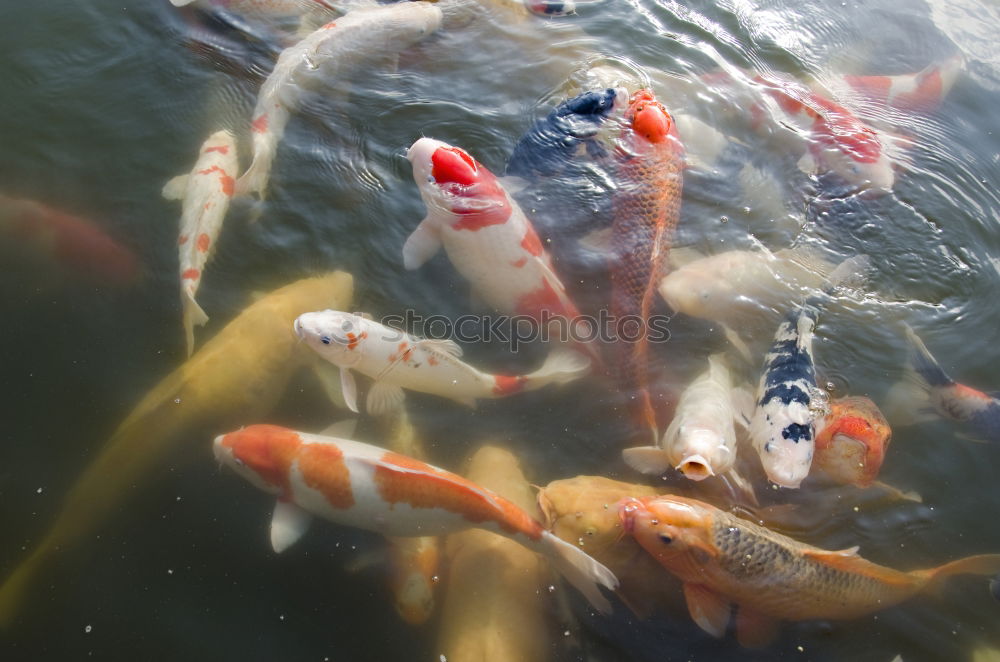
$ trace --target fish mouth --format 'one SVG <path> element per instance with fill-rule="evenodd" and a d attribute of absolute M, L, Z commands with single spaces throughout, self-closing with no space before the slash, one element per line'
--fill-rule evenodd
<path fill-rule="evenodd" d="M 643 508 L 643 504 L 637 499 L 629 497 L 619 502 L 619 519 L 624 532 L 630 534 L 634 533 L 636 515 L 637 511 Z"/>
<path fill-rule="evenodd" d="M 703 456 L 695 454 L 683 459 L 676 467 L 686 478 L 696 481 L 700 481 L 715 475 L 708 461 Z"/>
<path fill-rule="evenodd" d="M 303 328 L 299 319 L 298 318 L 293 322 L 293 327 L 294 331 L 300 342 L 305 340 L 305 333 Z"/>

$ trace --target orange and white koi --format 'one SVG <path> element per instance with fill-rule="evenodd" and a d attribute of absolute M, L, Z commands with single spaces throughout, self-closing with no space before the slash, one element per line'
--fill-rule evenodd
<path fill-rule="evenodd" d="M 210 9 L 216 8 L 228 10 L 244 16 L 276 18 L 301 16 L 319 7 L 329 9 L 328 3 L 324 0 L 170 0 L 171 4 L 176 7 L 194 5 Z"/>
<path fill-rule="evenodd" d="M 389 56 L 416 43 L 436 30 L 441 25 L 442 15 L 440 8 L 426 2 L 406 2 L 382 6 L 364 7 L 351 11 L 318 29 L 298 43 L 282 51 L 272 72 L 261 87 L 251 124 L 253 139 L 253 161 L 237 182 L 237 192 L 241 195 L 252 194 L 263 197 L 276 151 L 292 112 L 297 108 L 304 94 L 321 90 L 337 82 L 343 84 L 343 77 L 357 71 L 369 71 L 372 61 Z"/>
<path fill-rule="evenodd" d="M 659 437 L 656 417 L 649 390 L 649 342 L 647 328 L 657 296 L 657 287 L 665 274 L 673 233 L 679 218 L 684 162 L 684 151 L 671 116 L 649 89 L 641 89 L 633 94 L 625 116 L 625 124 L 617 144 L 619 160 L 616 177 L 618 187 L 613 196 L 614 209 L 610 240 L 613 253 L 611 312 L 616 321 L 629 317 L 641 319 L 643 326 L 642 333 L 636 342 L 616 342 L 618 378 L 622 389 L 635 395 L 638 422 L 652 432 L 654 444 Z"/>
<path fill-rule="evenodd" d="M 413 175 L 428 213 L 405 243 L 403 250 L 404 267 L 412 270 L 422 265 L 443 246 L 455 267 L 471 284 L 473 289 L 485 302 L 504 314 L 528 316 L 542 323 L 561 318 L 570 324 L 580 315 L 552 266 L 551 260 L 531 222 L 497 177 L 464 150 L 430 138 L 420 138 L 408 149 L 407 156 L 413 167 Z M 600 359 L 594 349 L 584 346 L 595 361 Z"/>
<path fill-rule="evenodd" d="M 867 561 L 857 554 L 857 547 L 839 551 L 827 551 L 797 541 L 693 499 L 671 496 L 621 500 L 618 506 L 623 528 L 668 570 L 682 581 L 691 618 L 704 630 L 715 637 L 724 636 L 735 604 L 736 634 L 741 644 L 748 646 L 764 645 L 775 635 L 780 620 L 854 619 L 899 604 L 925 589 L 955 574 L 992 575 L 1000 571 L 1000 554 L 967 557 L 931 569 L 902 572 Z"/>
<path fill-rule="evenodd" d="M 633 469 L 647 474 L 660 475 L 673 466 L 690 480 L 700 481 L 711 476 L 724 474 L 733 467 L 736 457 L 735 413 L 732 398 L 732 384 L 729 370 L 722 355 L 709 356 L 709 369 L 693 381 L 685 390 L 678 401 L 675 414 L 658 446 L 628 448 L 623 451 L 623 459 Z"/>
<path fill-rule="evenodd" d="M 228 131 L 222 130 L 212 134 L 203 144 L 198 158 L 191 172 L 174 178 L 165 185 L 162 193 L 165 198 L 183 200 L 178 244 L 180 260 L 182 315 L 188 357 L 192 354 L 194 346 L 193 326 L 207 323 L 208 318 L 195 299 L 207 262 L 214 252 L 216 241 L 233 195 L 238 164 L 235 137 Z"/>
<path fill-rule="evenodd" d="M 315 515 L 333 522 L 393 536 L 416 536 L 439 535 L 477 527 L 505 536 L 542 555 L 600 611 L 610 611 L 610 602 L 601 594 L 600 586 L 614 591 L 618 583 L 612 572 L 577 548 L 557 538 L 515 504 L 495 493 L 457 475 L 403 455 L 360 442 L 299 432 L 274 425 L 254 425 L 217 437 L 214 442 L 215 457 L 257 487 L 277 497 L 271 528 L 272 547 L 279 552 L 298 541 Z"/>
<path fill-rule="evenodd" d="M 367 395 L 366 408 L 373 415 L 392 411 L 402 403 L 405 389 L 434 394 L 474 407 L 477 399 L 504 397 L 554 384 L 566 383 L 585 375 L 590 366 L 588 358 L 572 350 L 554 350 L 538 370 L 526 375 L 497 375 L 485 373 L 460 360 L 461 348 L 451 340 L 422 339 L 358 315 L 332 310 L 304 313 L 295 321 L 294 328 L 299 337 L 322 357 L 340 368 L 342 389 L 347 406 L 357 412 L 357 390 L 352 370 L 373 378 L 374 382 Z"/>
<path fill-rule="evenodd" d="M 835 92 L 842 92 L 845 97 L 853 93 L 866 102 L 904 111 L 929 113 L 939 106 L 952 87 L 964 68 L 964 59 L 961 54 L 957 54 L 941 62 L 933 63 L 917 73 L 901 75 L 846 75 L 835 78 L 830 84 Z"/>
<path fill-rule="evenodd" d="M 838 483 L 854 485 L 861 488 L 869 487 L 877 478 L 891 439 L 891 430 L 888 423 L 876 405 L 868 398 L 860 396 L 849 396 L 831 401 L 829 405 L 830 411 L 822 421 L 817 424 L 813 465 Z"/>
<path fill-rule="evenodd" d="M 139 275 L 139 264 L 134 253 L 109 235 L 92 220 L 71 214 L 36 201 L 10 197 L 0 194 L 0 257 L 6 264 L 24 262 L 31 268 L 43 268 L 49 273 L 58 273 L 76 280 L 116 286 L 126 286 L 134 283 Z"/>

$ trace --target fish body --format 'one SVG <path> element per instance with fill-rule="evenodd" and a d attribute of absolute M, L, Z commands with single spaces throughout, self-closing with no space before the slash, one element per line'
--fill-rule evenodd
<path fill-rule="evenodd" d="M 218 431 L 267 414 L 278 401 L 295 371 L 313 361 L 313 355 L 300 346 L 290 326 L 301 310 L 328 304 L 349 307 L 353 292 L 353 278 L 345 272 L 333 272 L 320 276 L 303 279 L 270 293 L 244 310 L 187 360 L 144 396 L 67 491 L 64 504 L 44 537 L 0 587 L 0 628 L 12 621 L 26 592 L 41 578 L 40 573 L 58 552 L 100 536 L 100 527 L 140 489 L 147 489 L 155 477 L 169 473 L 162 460 L 198 437 L 207 428 Z"/>
<path fill-rule="evenodd" d="M 604 150 L 596 138 L 615 109 L 621 109 L 628 105 L 628 93 L 622 88 L 609 88 L 602 90 L 585 91 L 561 103 L 545 117 L 535 122 L 515 146 L 509 158 L 506 173 L 529 181 L 541 177 L 550 177 L 561 173 L 582 150 L 595 159 L 605 155 Z"/>
<path fill-rule="evenodd" d="M 672 466 L 691 480 L 702 480 L 710 476 L 724 474 L 732 468 L 736 457 L 736 438 L 732 397 L 732 384 L 729 370 L 722 355 L 709 356 L 709 369 L 693 381 L 680 396 L 674 416 L 658 446 L 632 448 L 623 450 L 623 458 L 633 469 L 658 476 Z"/>
<path fill-rule="evenodd" d="M 470 283 L 475 293 L 485 302 L 503 314 L 528 316 L 542 324 L 563 322 L 567 328 L 562 337 L 568 337 L 568 328 L 580 315 L 552 266 L 551 260 L 531 222 L 505 189 L 497 177 L 464 150 L 430 138 L 420 138 L 408 149 L 407 156 L 413 167 L 413 175 L 428 212 L 404 246 L 403 255 L 406 269 L 418 268 L 443 246 L 455 267 Z M 596 351 L 583 345 L 583 349 L 597 360 Z"/>
<path fill-rule="evenodd" d="M 267 17 L 289 17 L 298 16 L 320 7 L 327 8 L 327 3 L 322 0 L 170 0 L 172 5 L 179 7 L 190 5 L 211 9 L 216 8 L 228 10 L 243 15 Z"/>
<path fill-rule="evenodd" d="M 403 388 L 442 396 L 473 407 L 479 398 L 497 398 L 537 389 L 552 383 L 564 383 L 584 375 L 590 366 L 587 358 L 571 350 L 552 352 L 542 367 L 532 374 L 511 376 L 485 373 L 460 360 L 461 349 L 454 341 L 422 339 L 358 315 L 330 310 L 302 314 L 294 323 L 295 333 L 323 358 L 340 368 L 344 393 L 350 407 L 356 411 L 356 391 L 352 371 L 360 372 L 376 381 L 367 396 L 366 407 L 372 413 L 385 413 L 398 407 L 403 398 Z"/>
<path fill-rule="evenodd" d="M 545 587 L 551 584 L 550 575 L 542 558 L 511 540 L 480 529 L 452 533 L 446 540 L 447 574 L 437 649 L 450 662 L 540 662 L 550 658 L 553 630 L 548 618 L 552 599 Z M 540 517 L 532 488 L 513 453 L 487 444 L 474 453 L 464 474 L 469 480 L 498 494 L 518 506 L 536 520 Z"/>
<path fill-rule="evenodd" d="M 641 546 L 684 583 L 684 592 L 691 616 L 702 629 L 716 637 L 722 637 L 731 618 L 731 606 L 736 605 L 736 630 L 741 644 L 764 645 L 775 632 L 778 620 L 853 619 L 901 603 L 932 583 L 955 574 L 991 575 L 1000 569 L 1000 554 L 968 557 L 932 569 L 903 572 L 872 563 L 857 555 L 857 548 L 839 551 L 828 551 L 807 545 L 693 499 L 671 496 L 624 500 L 618 505 L 623 527 Z"/>
<path fill-rule="evenodd" d="M 906 326 L 905 331 L 909 346 L 909 362 L 907 368 L 906 385 L 910 386 L 903 395 L 910 401 L 894 408 L 916 410 L 918 419 L 923 409 L 930 408 L 940 416 L 961 423 L 963 433 L 977 440 L 995 442 L 1000 442 L 1000 392 L 987 393 L 955 381 L 944 371 L 919 337 L 910 327 Z"/>
<path fill-rule="evenodd" d="M 612 573 L 581 551 L 555 537 L 519 507 L 495 493 L 457 475 L 400 454 L 360 442 L 304 433 L 272 425 L 254 425 L 217 437 L 214 442 L 215 457 L 254 485 L 278 498 L 272 525 L 272 542 L 277 550 L 287 548 L 307 529 L 311 516 L 391 536 L 417 536 L 440 535 L 476 527 L 505 536 L 543 555 L 598 608 L 607 611 L 610 606 L 597 587 L 615 588 L 618 584 Z"/>
<path fill-rule="evenodd" d="M 139 264 L 133 252 L 115 240 L 91 220 L 77 216 L 32 200 L 13 198 L 0 194 L 0 255 L 6 264 L 22 262 L 33 268 L 41 267 L 51 272 L 92 283 L 126 286 L 135 282 L 139 275 Z"/>
<path fill-rule="evenodd" d="M 352 73 L 365 70 L 373 61 L 409 47 L 436 30 L 441 22 L 442 16 L 440 8 L 426 2 L 408 2 L 381 6 L 356 9 L 323 26 L 296 44 L 282 51 L 272 72 L 261 87 L 251 123 L 253 143 L 253 161 L 237 182 L 237 192 L 241 195 L 254 194 L 263 197 L 277 148 L 292 113 L 299 105 L 304 95 L 339 82 Z"/>
<path fill-rule="evenodd" d="M 812 350 L 813 332 L 818 312 L 815 307 L 807 303 L 792 311 L 779 326 L 771 348 L 765 359 L 764 368 L 757 391 L 756 406 L 749 428 L 751 441 L 761 460 L 762 465 L 769 479 L 776 484 L 788 488 L 797 488 L 809 472 L 814 453 L 816 420 L 821 416 L 825 402 L 817 385 Z"/>
<path fill-rule="evenodd" d="M 633 343 L 621 339 L 615 344 L 618 379 L 623 391 L 634 395 L 637 422 L 652 432 L 654 441 L 658 438 L 658 426 L 649 391 L 649 353 L 648 326 L 656 298 L 656 288 L 666 273 L 668 253 L 680 212 L 684 151 L 671 116 L 647 88 L 633 94 L 625 116 L 625 124 L 618 142 L 617 190 L 613 194 L 613 217 L 610 240 L 614 258 L 611 274 L 612 285 L 611 312 L 618 325 L 623 326 L 627 317 L 641 323 L 640 336 Z"/>
<path fill-rule="evenodd" d="M 928 113 L 936 109 L 947 95 L 964 68 L 964 58 L 959 54 L 940 62 L 930 64 L 919 72 L 901 75 L 845 75 L 835 79 L 835 90 L 843 89 L 846 94 L 853 93 L 866 102 L 903 111 Z"/>
<path fill-rule="evenodd" d="M 891 428 L 874 402 L 864 396 L 850 396 L 831 401 L 829 413 L 818 423 L 815 444 L 814 465 L 837 483 L 850 484 L 863 488 L 870 486 L 877 478 L 891 439 Z"/>
<path fill-rule="evenodd" d="M 164 198 L 183 200 L 178 243 L 181 286 L 182 313 L 188 356 L 192 354 L 194 345 L 193 326 L 207 323 L 208 317 L 197 303 L 195 297 L 201 282 L 205 266 L 214 252 L 216 241 L 233 195 L 238 162 L 235 138 L 230 132 L 223 130 L 211 135 L 202 146 L 197 161 L 189 174 L 172 179 L 163 189 Z"/>

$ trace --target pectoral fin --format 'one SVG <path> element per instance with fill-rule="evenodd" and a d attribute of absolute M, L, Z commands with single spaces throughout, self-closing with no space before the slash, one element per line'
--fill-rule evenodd
<path fill-rule="evenodd" d="M 350 418 L 331 424 L 320 433 L 325 436 L 331 436 L 346 439 L 353 439 L 357 425 L 357 418 Z"/>
<path fill-rule="evenodd" d="M 644 474 L 660 476 L 674 466 L 666 451 L 656 446 L 644 446 L 623 449 L 622 458 L 629 467 Z"/>
<path fill-rule="evenodd" d="M 738 642 L 743 646 L 749 648 L 762 648 L 773 642 L 776 638 L 779 632 L 780 623 L 776 620 L 751 609 L 738 605 L 736 616 L 736 633 Z"/>
<path fill-rule="evenodd" d="M 170 179 L 164 186 L 162 190 L 162 195 L 165 199 L 172 200 L 179 200 L 184 198 L 189 177 L 189 174 L 182 174 Z"/>
<path fill-rule="evenodd" d="M 731 616 L 731 606 L 729 602 L 702 585 L 686 583 L 683 586 L 686 602 L 692 619 L 707 633 L 717 638 L 724 636 Z"/>
<path fill-rule="evenodd" d="M 366 400 L 366 408 L 369 413 L 376 416 L 392 413 L 401 407 L 405 396 L 402 388 L 398 386 L 384 382 L 377 382 L 369 389 Z"/>
<path fill-rule="evenodd" d="M 436 228 L 429 216 L 423 219 L 406 241 L 403 248 L 403 261 L 405 269 L 413 270 L 418 268 L 437 253 L 441 246 L 441 239 Z"/>
<path fill-rule="evenodd" d="M 424 339 L 416 343 L 416 347 L 422 348 L 442 353 L 456 357 L 460 357 L 464 354 L 462 348 L 456 343 L 449 339 Z"/>
<path fill-rule="evenodd" d="M 357 404 L 357 389 L 356 382 L 352 373 L 346 368 L 340 368 L 341 385 L 341 389 L 344 400 L 348 408 L 355 413 L 360 413 Z"/>
<path fill-rule="evenodd" d="M 270 536 L 272 547 L 277 554 L 282 552 L 299 540 L 309 527 L 313 516 L 293 503 L 280 500 L 276 502 L 271 521 Z"/>

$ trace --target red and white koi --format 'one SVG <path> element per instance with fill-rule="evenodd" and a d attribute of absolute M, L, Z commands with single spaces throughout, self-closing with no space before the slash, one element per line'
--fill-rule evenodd
<path fill-rule="evenodd" d="M 861 101 L 903 111 L 927 113 L 936 109 L 950 91 L 959 75 L 964 69 L 964 59 L 961 54 L 957 54 L 942 62 L 932 63 L 919 72 L 902 75 L 842 75 L 827 83 L 834 92 L 846 99 L 852 95 L 860 97 Z"/>
<path fill-rule="evenodd" d="M 313 516 L 390 536 L 417 536 L 440 535 L 471 528 L 480 528 L 505 536 L 541 554 L 599 610 L 610 611 L 610 605 L 599 588 L 615 589 L 619 585 L 613 573 L 578 548 L 557 538 L 512 502 L 460 476 L 409 457 L 361 442 L 304 433 L 272 425 L 254 425 L 217 437 L 214 442 L 215 457 L 257 487 L 277 497 L 271 528 L 271 544 L 278 553 L 296 542 L 307 529 Z"/>
<path fill-rule="evenodd" d="M 678 402 L 675 414 L 658 446 L 636 447 L 623 450 L 623 459 L 633 469 L 647 474 L 660 475 L 673 466 L 690 480 L 699 481 L 709 477 L 726 473 L 733 467 L 736 457 L 735 409 L 732 399 L 732 383 L 729 370 L 722 355 L 709 356 L 709 369 L 697 378 L 685 389 Z"/>
<path fill-rule="evenodd" d="M 370 71 L 371 61 L 390 56 L 416 43 L 436 30 L 441 25 L 442 15 L 440 8 L 426 2 L 406 2 L 382 6 L 366 7 L 353 10 L 318 29 L 298 43 L 282 51 L 273 70 L 261 87 L 251 124 L 253 139 L 253 161 L 237 182 L 237 192 L 241 195 L 253 194 L 263 197 L 276 151 L 292 112 L 297 108 L 304 94 L 317 91 L 338 82 L 342 84 L 345 76 L 357 71 Z"/>
<path fill-rule="evenodd" d="M 549 256 L 530 221 L 496 176 L 464 150 L 430 138 L 420 138 L 408 149 L 407 156 L 413 167 L 413 175 L 428 213 L 405 243 L 403 250 L 404 267 L 411 270 L 420 267 L 443 246 L 455 267 L 471 284 L 474 291 L 488 304 L 504 314 L 529 316 L 540 322 L 560 317 L 570 323 L 580 315 L 554 270 Z M 588 347 L 588 352 L 595 361 L 599 359 L 596 352 Z"/>
<path fill-rule="evenodd" d="M 293 326 L 297 335 L 322 357 L 340 368 L 342 390 L 348 407 L 357 412 L 357 390 L 352 370 L 372 378 L 374 382 L 367 395 L 366 408 L 370 413 L 379 414 L 394 410 L 402 403 L 404 388 L 439 395 L 474 408 L 477 399 L 504 397 L 554 384 L 566 383 L 585 375 L 591 365 L 586 357 L 572 350 L 554 350 L 538 370 L 526 375 L 497 375 L 485 373 L 460 360 L 461 348 L 451 340 L 422 339 L 355 314 L 330 310 L 302 314 Z"/>
<path fill-rule="evenodd" d="M 174 7 L 181 7 L 193 5 L 209 9 L 217 8 L 232 11 L 241 15 L 257 17 L 279 18 L 301 16 L 319 7 L 329 9 L 328 3 L 323 0 L 169 0 Z"/>
<path fill-rule="evenodd" d="M 193 326 L 207 323 L 208 318 L 195 299 L 207 262 L 211 257 L 235 188 L 234 176 L 239 168 L 235 137 L 228 131 L 222 130 L 212 134 L 202 146 L 197 160 L 191 172 L 174 178 L 165 185 L 162 192 L 165 198 L 183 200 L 178 243 L 181 285 L 182 317 L 188 356 L 192 354 L 194 346 Z"/>

